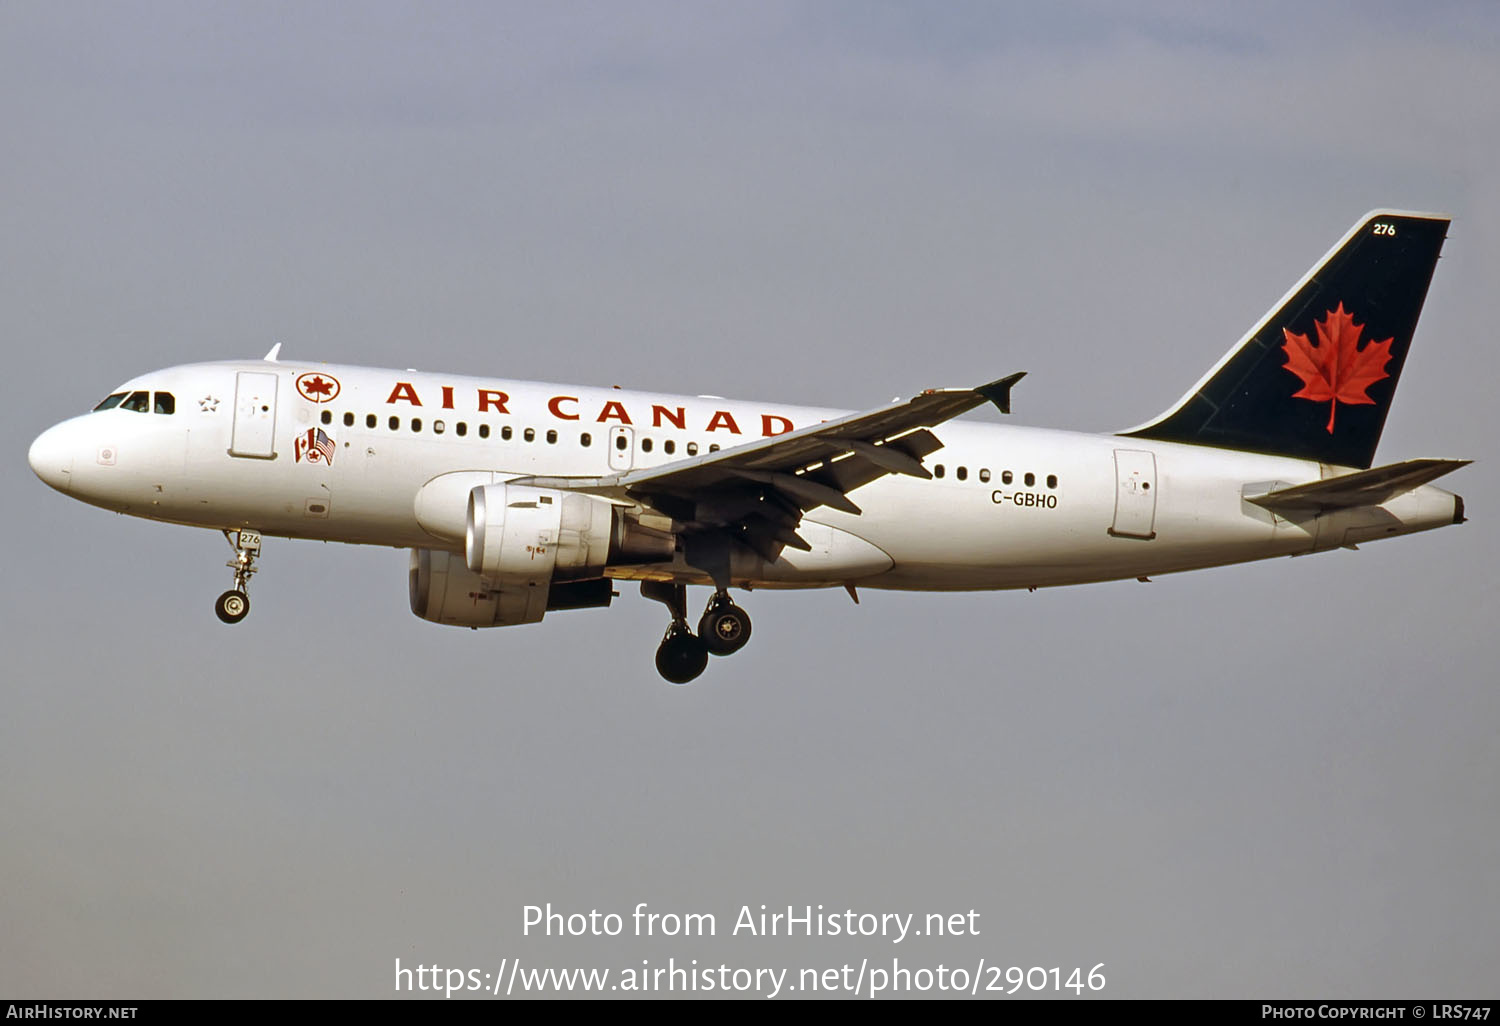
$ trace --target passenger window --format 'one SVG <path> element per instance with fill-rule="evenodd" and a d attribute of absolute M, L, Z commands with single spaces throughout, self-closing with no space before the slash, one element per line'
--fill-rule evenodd
<path fill-rule="evenodd" d="M 159 414 L 172 415 L 175 411 L 175 398 L 172 393 L 162 392 L 156 392 L 154 395 L 154 404 L 153 408 L 155 413 Z"/>
<path fill-rule="evenodd" d="M 956 469 L 956 476 L 958 480 L 962 481 L 967 479 L 967 467 L 961 466 Z"/>
<path fill-rule="evenodd" d="M 675 452 L 675 442 L 672 440 L 666 440 L 663 447 L 666 454 L 670 455 Z"/>
<path fill-rule="evenodd" d="M 321 413 L 321 422 L 325 425 L 331 424 L 332 420 L 332 416 L 331 411 L 325 409 Z"/>
<path fill-rule="evenodd" d="M 455 427 L 456 434 L 461 437 L 466 436 L 467 430 L 466 422 L 458 422 Z"/>
<path fill-rule="evenodd" d="M 989 469 L 985 468 L 981 468 L 979 472 L 979 480 L 986 483 L 990 481 L 991 477 Z"/>
<path fill-rule="evenodd" d="M 349 427 L 353 427 L 355 420 L 355 415 L 351 412 L 345 412 L 343 419 L 344 426 Z"/>
<path fill-rule="evenodd" d="M 1024 477 L 1024 482 L 1027 487 L 1032 487 L 1035 483 L 1035 475 L 1031 472 L 1027 472 Z"/>
<path fill-rule="evenodd" d="M 710 445 L 708 450 L 711 454 L 720 450 L 719 444 L 715 443 Z"/>
<path fill-rule="evenodd" d="M 481 424 L 478 428 L 478 433 L 480 438 L 488 439 L 490 433 L 490 428 L 488 424 Z"/>
<path fill-rule="evenodd" d="M 422 422 L 420 418 L 412 418 L 411 422 L 411 430 L 414 432 L 420 432 L 422 428 Z"/>
<path fill-rule="evenodd" d="M 620 451 L 625 451 L 628 447 L 628 438 L 623 434 L 618 434 L 615 439 L 615 447 Z"/>
<path fill-rule="evenodd" d="M 507 441 L 512 440 L 513 434 L 512 428 L 508 425 L 504 425 L 501 430 L 501 439 Z"/>
<path fill-rule="evenodd" d="M 1010 485 L 1013 481 L 1013 475 L 1011 471 L 1007 470 L 1002 472 L 1001 480 L 1003 484 Z"/>
<path fill-rule="evenodd" d="M 524 430 L 523 438 L 527 443 L 535 441 L 535 430 L 529 427 Z"/>
<path fill-rule="evenodd" d="M 137 391 L 132 393 L 121 404 L 121 409 L 144 413 L 149 411 L 149 393 L 145 391 Z"/>
<path fill-rule="evenodd" d="M 546 434 L 546 440 L 548 444 L 555 444 L 557 441 L 558 435 L 555 430 L 548 430 Z"/>
<path fill-rule="evenodd" d="M 934 469 L 934 476 L 939 479 L 945 478 L 945 467 L 941 464 L 937 464 Z"/>
<path fill-rule="evenodd" d="M 369 429 L 374 429 L 377 425 L 377 417 L 373 414 L 368 414 L 366 417 L 366 427 Z"/>
<path fill-rule="evenodd" d="M 440 434 L 444 433 L 446 427 L 445 422 L 441 420 L 433 421 L 433 430 L 435 434 Z"/>
<path fill-rule="evenodd" d="M 399 429 L 400 423 L 399 417 L 395 416 L 391 416 L 388 422 L 388 426 L 390 430 L 394 431 Z"/>
<path fill-rule="evenodd" d="M 687 455 L 694 456 L 698 454 L 698 446 L 696 442 L 688 442 L 686 448 Z"/>
<path fill-rule="evenodd" d="M 646 453 L 651 453 L 653 446 L 652 438 L 647 437 L 642 439 L 641 446 L 642 451 Z"/>
<path fill-rule="evenodd" d="M 112 394 L 108 396 L 97 405 L 93 410 L 97 411 L 110 409 L 119 405 L 126 398 L 126 393 L 122 392 Z"/>
<path fill-rule="evenodd" d="M 1057 479 L 1056 475 L 1048 475 L 1046 481 L 1048 489 L 1057 487 Z"/>
<path fill-rule="evenodd" d="M 583 447 L 590 447 L 592 439 L 590 433 L 585 432 L 580 435 L 580 445 Z"/>

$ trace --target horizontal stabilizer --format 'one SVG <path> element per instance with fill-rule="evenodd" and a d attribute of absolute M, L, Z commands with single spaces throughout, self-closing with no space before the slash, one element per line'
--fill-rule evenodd
<path fill-rule="evenodd" d="M 1377 506 L 1400 494 L 1414 489 L 1469 464 L 1470 460 L 1414 459 L 1298 486 L 1279 489 L 1257 496 L 1246 496 L 1247 501 L 1279 514 L 1297 514 L 1320 513 L 1364 506 Z"/>

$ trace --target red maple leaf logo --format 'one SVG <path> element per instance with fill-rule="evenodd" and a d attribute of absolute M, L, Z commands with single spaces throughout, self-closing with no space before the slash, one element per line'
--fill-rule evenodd
<path fill-rule="evenodd" d="M 1371 340 L 1360 350 L 1359 343 L 1364 325 L 1356 323 L 1340 302 L 1335 310 L 1329 311 L 1323 320 L 1315 322 L 1319 342 L 1315 346 L 1306 336 L 1283 329 L 1287 359 L 1285 368 L 1301 378 L 1304 387 L 1293 394 L 1294 398 L 1331 402 L 1330 416 L 1326 429 L 1331 435 L 1338 402 L 1355 405 L 1375 403 L 1365 392 L 1369 386 L 1389 376 L 1385 369 L 1390 357 L 1391 337 L 1381 341 Z"/>
<path fill-rule="evenodd" d="M 296 380 L 296 386 L 299 392 L 307 399 L 316 403 L 321 403 L 331 401 L 339 394 L 340 386 L 336 378 L 316 373 L 308 373 L 299 376 Z"/>

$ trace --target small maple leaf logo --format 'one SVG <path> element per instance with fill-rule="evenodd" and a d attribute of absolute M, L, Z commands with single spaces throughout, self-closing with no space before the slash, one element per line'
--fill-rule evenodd
<path fill-rule="evenodd" d="M 1364 326 L 1356 323 L 1340 302 L 1335 310 L 1329 310 L 1323 320 L 1316 322 L 1318 344 L 1311 343 L 1307 336 L 1284 329 L 1286 359 L 1285 368 L 1300 378 L 1304 387 L 1293 394 L 1293 398 L 1332 403 L 1326 432 L 1333 433 L 1337 404 L 1366 405 L 1375 403 L 1365 392 L 1369 386 L 1389 376 L 1385 369 L 1390 357 L 1391 337 L 1381 341 L 1370 340 L 1361 350 L 1359 343 Z"/>
<path fill-rule="evenodd" d="M 296 381 L 296 387 L 303 397 L 316 403 L 329 402 L 337 396 L 340 390 L 339 382 L 331 376 L 314 373 L 300 375 Z"/>

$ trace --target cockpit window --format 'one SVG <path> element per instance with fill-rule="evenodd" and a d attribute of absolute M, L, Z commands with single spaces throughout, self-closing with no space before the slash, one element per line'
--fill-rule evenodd
<path fill-rule="evenodd" d="M 154 396 L 153 411 L 158 414 L 173 414 L 175 411 L 175 398 L 172 393 L 164 392 L 155 392 Z"/>
<path fill-rule="evenodd" d="M 132 393 L 119 405 L 123 409 L 144 413 L 149 411 L 149 393 L 145 391 L 137 391 Z"/>
<path fill-rule="evenodd" d="M 106 410 L 118 406 L 128 393 L 122 392 L 110 394 L 93 409 L 96 411 Z"/>

